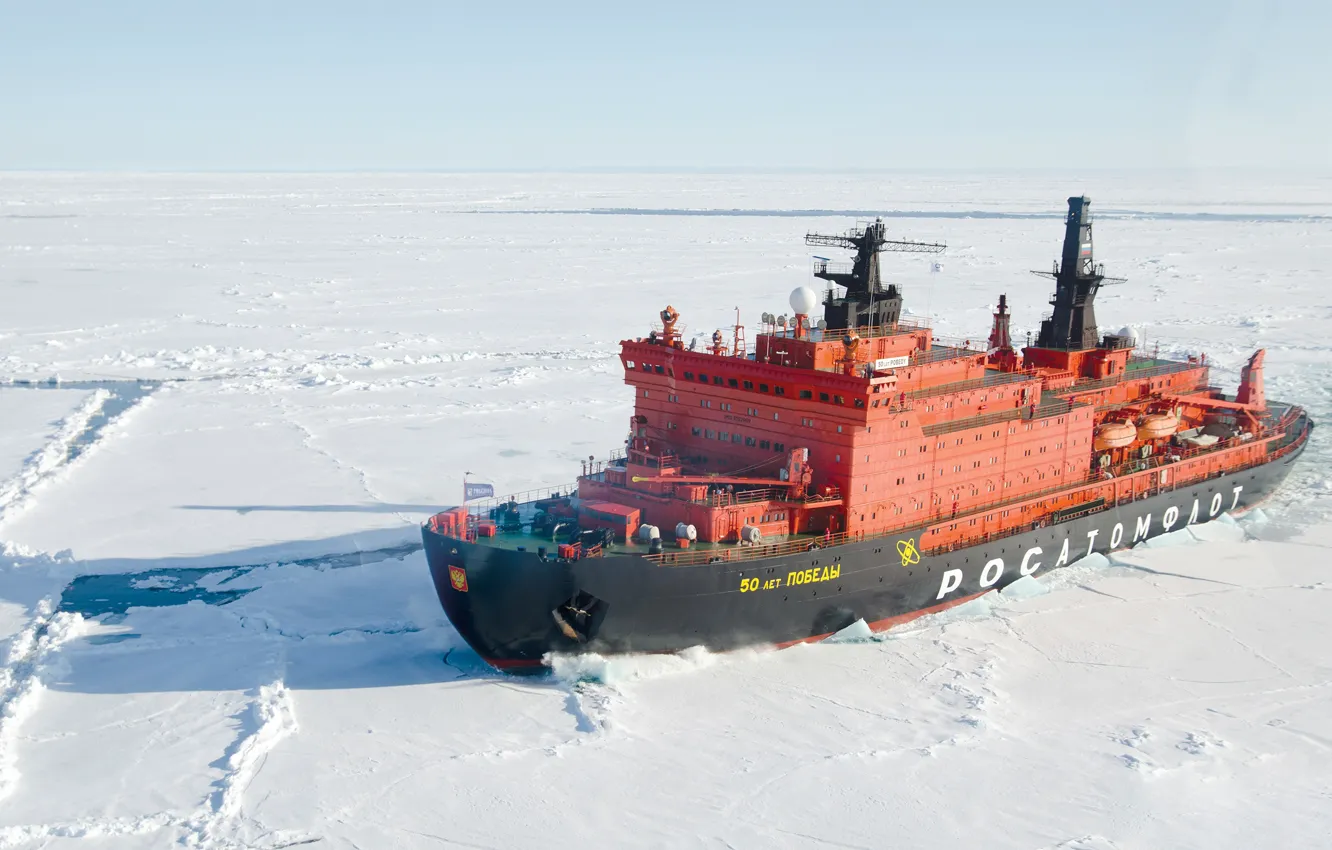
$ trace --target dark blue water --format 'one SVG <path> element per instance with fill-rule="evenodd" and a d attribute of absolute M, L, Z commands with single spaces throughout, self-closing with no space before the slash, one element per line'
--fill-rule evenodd
<path fill-rule="evenodd" d="M 113 622 L 133 607 L 158 607 L 183 605 L 196 600 L 215 605 L 224 605 L 250 594 L 256 587 L 225 587 L 232 582 L 255 570 L 273 566 L 338 569 L 395 559 L 400 560 L 420 550 L 421 544 L 412 543 L 384 549 L 332 555 L 289 561 L 206 568 L 166 567 L 137 572 L 79 576 L 63 590 L 59 610 L 77 612 L 86 617 L 104 617 Z"/>

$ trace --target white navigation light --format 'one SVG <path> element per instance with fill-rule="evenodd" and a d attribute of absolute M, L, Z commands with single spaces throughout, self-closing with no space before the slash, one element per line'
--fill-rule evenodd
<path fill-rule="evenodd" d="M 812 313 L 817 304 L 817 295 L 810 287 L 801 286 L 792 291 L 789 300 L 790 305 L 795 313 L 808 316 Z"/>

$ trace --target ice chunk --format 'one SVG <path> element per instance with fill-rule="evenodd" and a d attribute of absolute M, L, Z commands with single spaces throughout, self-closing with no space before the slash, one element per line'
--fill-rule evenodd
<path fill-rule="evenodd" d="M 1206 542 L 1242 542 L 1247 536 L 1243 528 L 1227 515 L 1223 515 L 1214 521 L 1189 527 L 1189 532 L 1198 540 Z"/>
<path fill-rule="evenodd" d="M 845 627 L 827 638 L 827 642 L 857 642 L 872 639 L 873 633 L 863 618 Z"/>
<path fill-rule="evenodd" d="M 1023 576 L 1001 589 L 1000 594 L 1006 599 L 1018 600 L 1032 598 L 1050 593 L 1050 589 L 1045 585 L 1032 576 Z"/>
<path fill-rule="evenodd" d="M 1188 528 L 1184 528 L 1151 538 L 1143 543 L 1146 548 L 1155 549 L 1177 547 L 1193 543 L 1196 539 Z"/>

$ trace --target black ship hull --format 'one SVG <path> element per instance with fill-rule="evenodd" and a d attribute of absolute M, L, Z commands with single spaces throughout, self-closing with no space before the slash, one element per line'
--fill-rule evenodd
<path fill-rule="evenodd" d="M 876 631 L 1002 588 L 1018 579 L 1070 564 L 1094 552 L 1105 553 L 1252 506 L 1280 486 L 1307 443 L 1307 429 L 1294 449 L 1272 462 L 1156 493 L 1135 501 L 1103 507 L 1082 516 L 1025 530 L 948 552 L 922 554 L 915 548 L 921 529 L 776 557 L 689 566 L 660 565 L 639 555 L 616 555 L 568 561 L 447 537 L 424 527 L 425 553 L 442 607 L 464 640 L 493 667 L 512 671 L 541 670 L 543 656 L 552 652 L 646 653 L 671 652 L 699 645 L 718 652 L 756 645 L 784 645 L 822 639 L 861 619 Z"/>

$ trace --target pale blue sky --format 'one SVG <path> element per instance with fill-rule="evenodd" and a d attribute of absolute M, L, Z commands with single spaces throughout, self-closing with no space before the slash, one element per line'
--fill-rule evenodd
<path fill-rule="evenodd" d="M 0 168 L 211 170 L 638 168 L 851 168 L 888 169 L 1246 167 L 1332 169 L 1332 114 L 1326 89 L 1332 82 L 1332 2 L 1036 2 L 975 0 L 857 3 L 618 2 L 614 3 L 238 2 L 0 2 Z"/>

